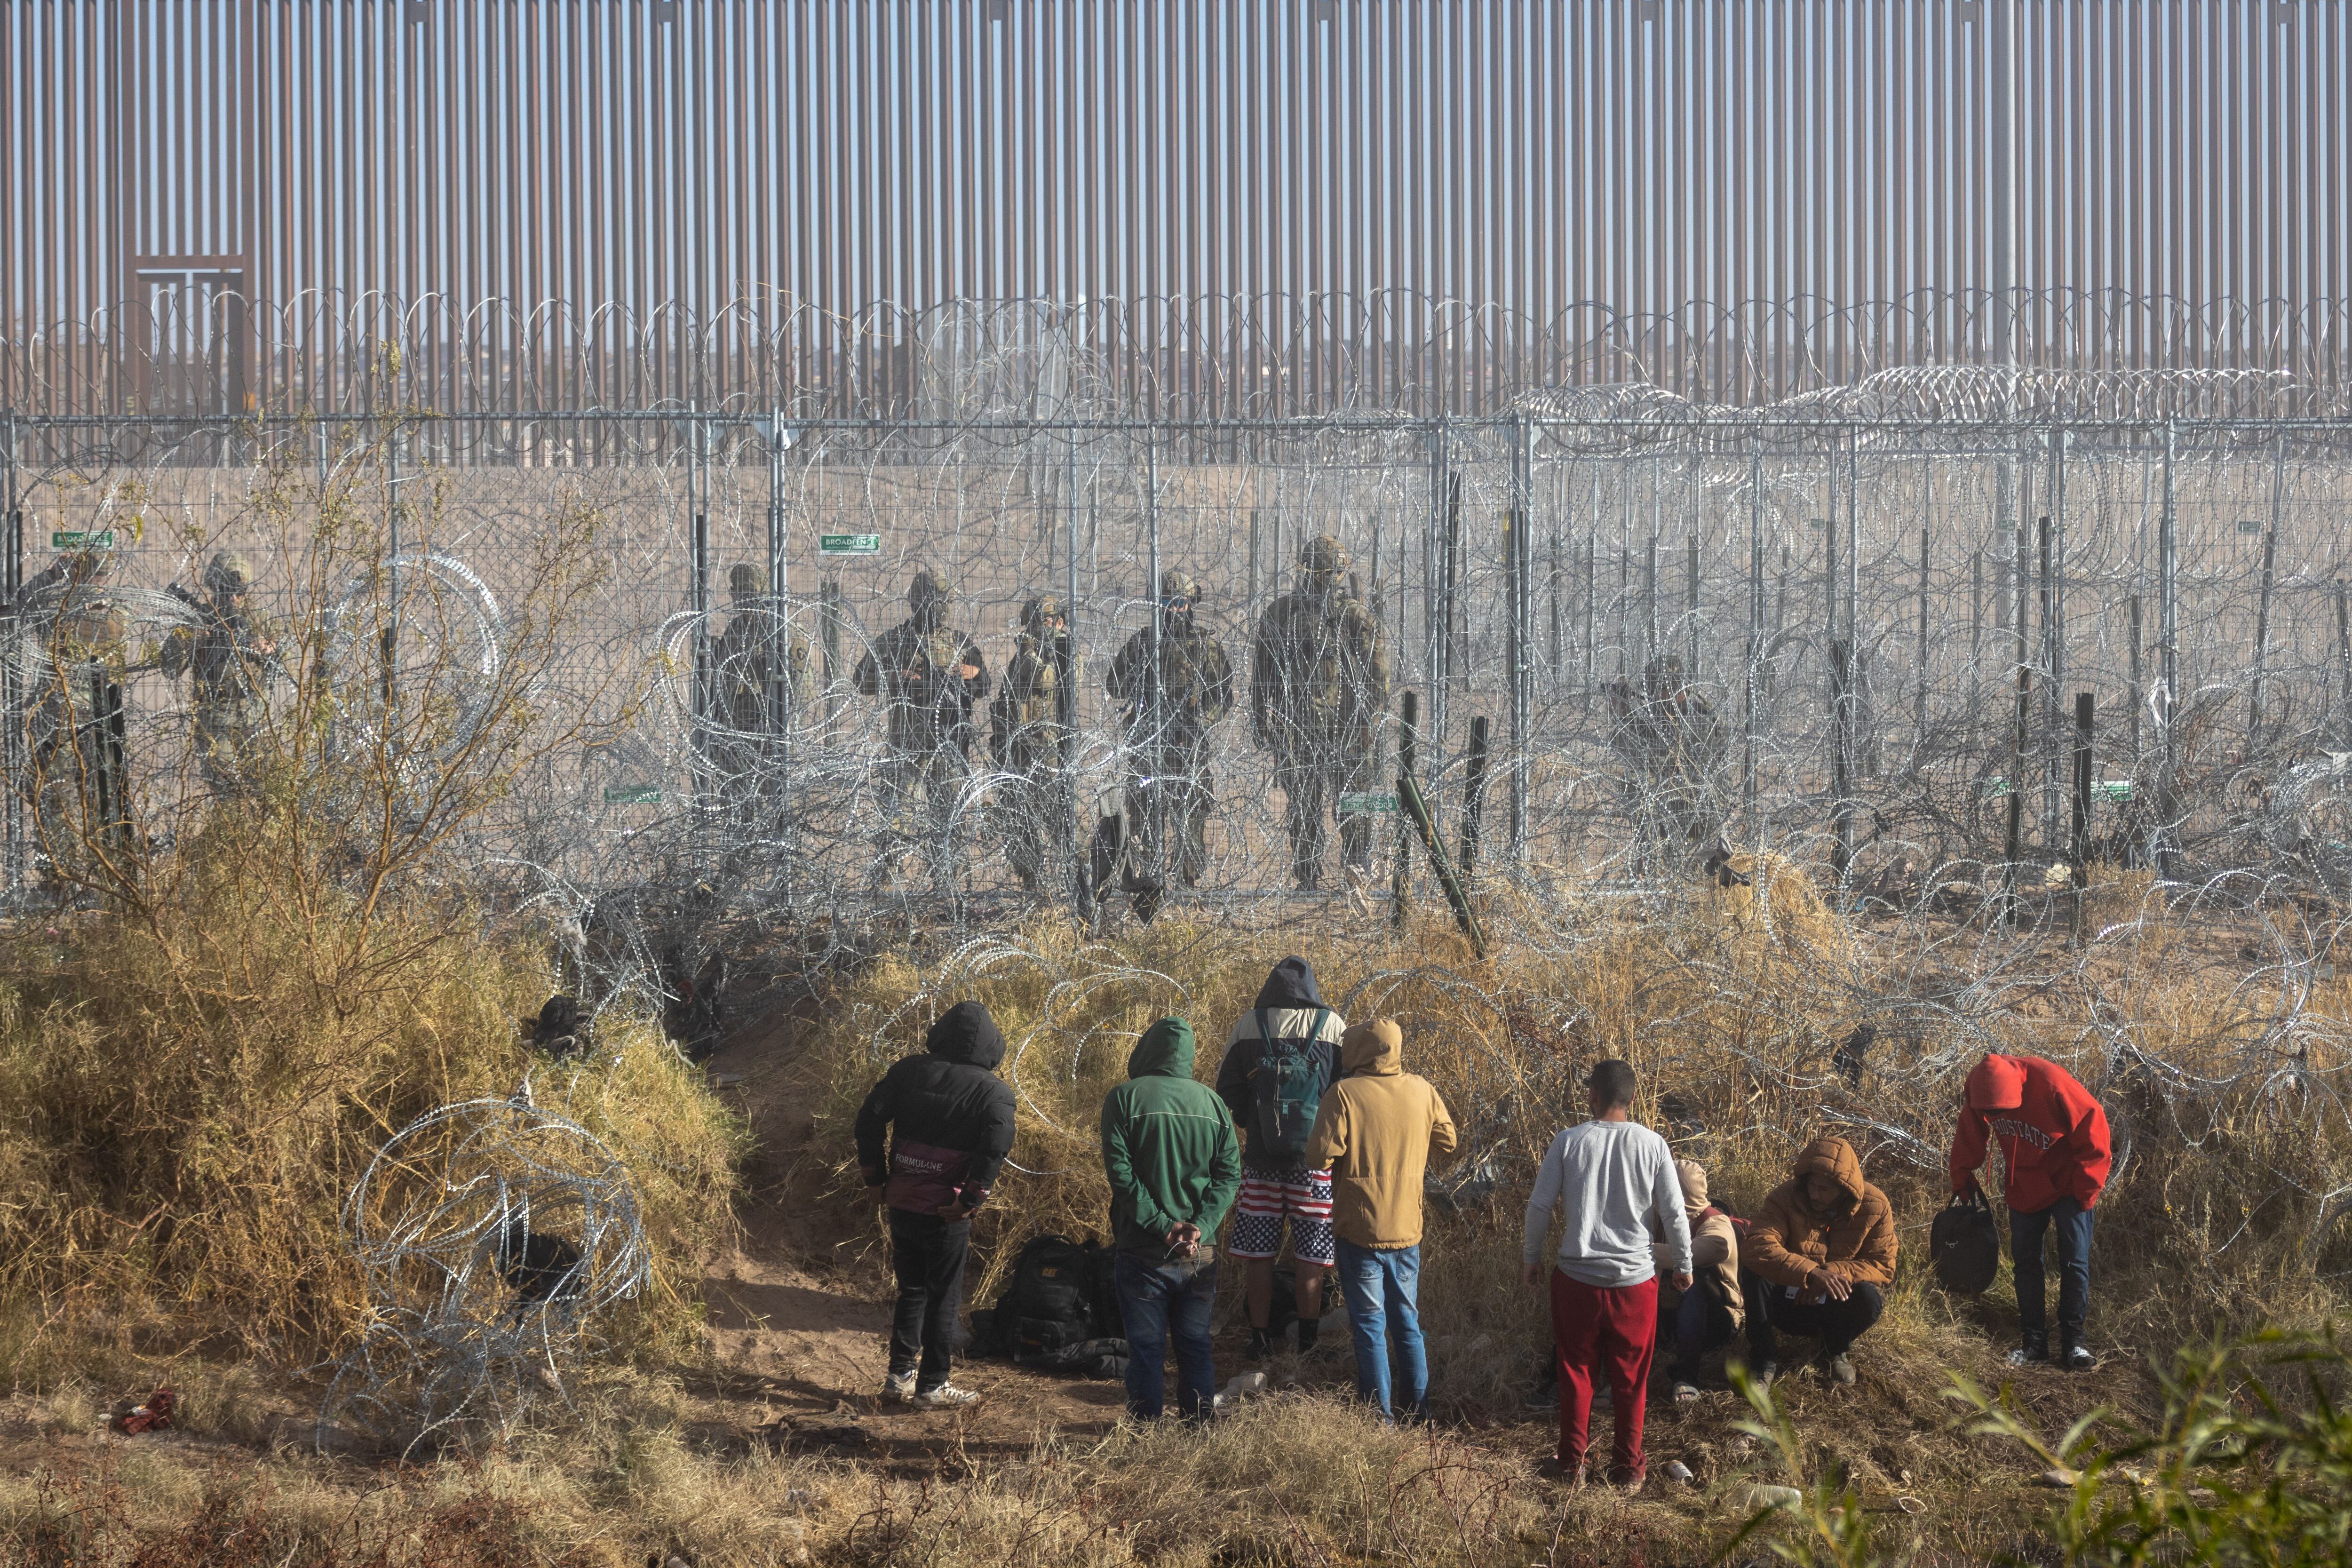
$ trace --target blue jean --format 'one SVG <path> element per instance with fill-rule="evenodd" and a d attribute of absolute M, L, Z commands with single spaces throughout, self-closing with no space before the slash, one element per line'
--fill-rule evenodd
<path fill-rule="evenodd" d="M 2046 1293 L 2042 1239 L 2054 1227 L 2060 1263 L 2058 1324 L 2061 1344 L 2079 1344 L 2086 1318 L 2094 1214 L 2071 1196 L 2061 1198 L 2045 1209 L 2030 1213 L 2011 1210 L 2010 1215 L 2014 1277 L 2021 1326 L 2027 1331 L 2046 1333 Z"/>
<path fill-rule="evenodd" d="M 1126 1382 L 1129 1412 L 1138 1419 L 1157 1420 L 1164 1412 L 1165 1361 L 1172 1337 L 1178 1368 L 1178 1410 L 1187 1419 L 1208 1419 L 1213 1413 L 1214 1385 L 1211 1322 L 1216 1283 L 1213 1258 L 1205 1251 L 1199 1259 L 1160 1262 L 1151 1254 L 1121 1251 L 1117 1259 L 1114 1277 L 1129 1349 Z"/>
<path fill-rule="evenodd" d="M 1375 1405 L 1384 1419 L 1392 1418 L 1391 1351 L 1402 1384 L 1401 1402 L 1409 1413 L 1420 1414 L 1425 1406 L 1428 1377 L 1424 1343 L 1416 1311 L 1421 1247 L 1375 1248 L 1359 1246 L 1342 1238 L 1336 1241 L 1336 1267 L 1347 1308 L 1356 1363 L 1358 1394 Z"/>

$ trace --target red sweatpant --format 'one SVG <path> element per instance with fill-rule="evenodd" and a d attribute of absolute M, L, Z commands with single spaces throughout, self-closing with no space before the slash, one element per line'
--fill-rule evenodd
<path fill-rule="evenodd" d="M 1559 1461 L 1564 1471 L 1581 1466 L 1587 1450 L 1594 1373 L 1605 1373 L 1614 1399 L 1615 1419 L 1612 1479 L 1622 1479 L 1646 1471 L 1642 1444 L 1647 1384 L 1655 1343 L 1657 1289 L 1656 1278 L 1629 1287 L 1601 1288 L 1580 1283 L 1555 1268 L 1550 1279 L 1551 1309 L 1559 1373 Z"/>

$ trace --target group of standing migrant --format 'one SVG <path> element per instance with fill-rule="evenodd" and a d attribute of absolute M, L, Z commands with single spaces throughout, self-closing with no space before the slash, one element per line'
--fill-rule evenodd
<path fill-rule="evenodd" d="M 1130 1414 L 1155 1420 L 1166 1408 L 1166 1360 L 1174 1352 L 1178 1414 L 1205 1419 L 1215 1405 L 1212 1335 L 1218 1235 L 1232 1215 L 1226 1250 L 1244 1264 L 1251 1361 L 1271 1352 L 1276 1262 L 1287 1227 L 1295 1270 L 1299 1351 L 1317 1346 L 1327 1270 L 1335 1270 L 1346 1302 L 1360 1394 L 1387 1416 L 1424 1408 L 1428 1376 L 1417 1308 L 1423 1177 L 1429 1156 L 1454 1152 L 1455 1126 L 1435 1089 L 1402 1068 L 1402 1030 L 1392 1018 L 1349 1026 L 1323 1001 L 1307 961 L 1289 956 L 1273 967 L 1254 1003 L 1232 1026 L 1213 1089 L 1194 1078 L 1195 1034 L 1184 1018 L 1162 1017 L 1144 1032 L 1100 1111 L 1100 1150 L 1110 1191 L 1115 1290 L 1129 1351 L 1125 1380 Z M 986 1201 L 1013 1144 L 1013 1094 L 995 1074 L 1003 1039 L 980 1003 L 962 1001 L 940 1016 L 921 1053 L 899 1060 L 871 1089 L 855 1123 L 856 1152 L 870 1200 L 887 1205 L 898 1293 L 883 1398 L 932 1408 L 965 1405 L 977 1397 L 949 1381 L 971 1215 Z"/>
<path fill-rule="evenodd" d="M 1216 1402 L 1212 1336 L 1218 1233 L 1244 1269 L 1251 1362 L 1271 1352 L 1276 1259 L 1288 1228 L 1301 1352 L 1316 1347 L 1328 1269 L 1344 1296 L 1359 1395 L 1385 1419 L 1425 1415 L 1429 1375 L 1418 1306 L 1424 1178 L 1430 1158 L 1455 1152 L 1456 1129 L 1438 1091 L 1402 1066 L 1403 1031 L 1389 1017 L 1349 1026 L 1322 1001 L 1308 963 L 1292 956 L 1275 965 L 1253 1005 L 1233 1023 L 1213 1087 L 1195 1079 L 1195 1035 L 1187 1020 L 1164 1016 L 1144 1032 L 1100 1111 L 1100 1149 L 1110 1192 L 1116 1294 L 1128 1343 L 1127 1405 L 1136 1419 L 1161 1417 L 1172 1351 L 1179 1415 L 1207 1420 Z M 1639 1085 L 1628 1062 L 1596 1064 L 1583 1082 L 1587 1119 L 1557 1133 L 1541 1158 L 1526 1209 L 1522 1263 L 1526 1285 L 1549 1288 L 1552 1337 L 1541 1400 L 1558 1406 L 1557 1474 L 1581 1482 L 1595 1402 L 1615 1407 L 1609 1481 L 1637 1489 L 1646 1479 L 1643 1418 L 1655 1346 L 1668 1342 L 1673 1398 L 1696 1401 L 1704 1357 L 1744 1334 L 1750 1377 L 1767 1385 L 1778 1375 L 1780 1335 L 1817 1341 L 1831 1381 L 1853 1384 L 1853 1346 L 1883 1315 L 1898 1254 L 1893 1207 L 1843 1138 L 1817 1138 L 1746 1221 L 1710 1204 L 1706 1172 L 1631 1117 Z M 1004 1041 L 982 1005 L 966 1000 L 939 1017 L 922 1052 L 895 1063 L 866 1098 L 854 1133 L 869 1199 L 887 1205 L 898 1290 L 883 1398 L 938 1409 L 977 1399 L 949 1381 L 971 1215 L 987 1199 L 1013 1142 L 1013 1094 L 995 1074 Z M 2092 1213 L 2111 1165 L 2107 1124 L 2096 1100 L 2063 1068 L 2042 1058 L 1990 1053 L 1970 1071 L 1948 1158 L 1952 1192 L 1970 1195 L 1992 1142 L 2002 1152 L 2022 1342 L 2011 1362 L 2084 1369 Z M 2055 1358 L 2047 1333 L 2043 1245 L 2054 1237 L 2062 1271 Z M 1542 1256 L 1555 1223 L 1560 1235 L 1549 1270 Z"/>

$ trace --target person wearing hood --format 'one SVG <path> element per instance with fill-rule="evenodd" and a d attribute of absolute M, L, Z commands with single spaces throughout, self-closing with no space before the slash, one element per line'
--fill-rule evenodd
<path fill-rule="evenodd" d="M 1675 1163 L 1691 1240 L 1694 1289 L 1684 1290 L 1664 1282 L 1659 1291 L 1659 1336 L 1676 1348 L 1671 1373 L 1674 1396 L 1678 1404 L 1697 1400 L 1701 1363 L 1706 1352 L 1729 1342 L 1739 1331 L 1745 1317 L 1739 1277 L 1740 1258 L 1736 1227 L 1728 1215 L 1709 1203 L 1709 1183 L 1704 1169 L 1693 1160 L 1678 1159 Z M 1661 1239 L 1654 1243 L 1654 1264 L 1661 1274 L 1670 1274 L 1674 1260 L 1670 1243 Z"/>
<path fill-rule="evenodd" d="M 1192 1027 L 1181 1018 L 1162 1017 L 1147 1030 L 1129 1057 L 1127 1080 L 1106 1096 L 1100 1118 L 1101 1152 L 1111 1195 L 1115 1282 L 1129 1350 L 1126 1377 L 1129 1413 L 1139 1420 L 1157 1420 L 1164 1410 L 1165 1363 L 1171 1338 L 1178 1366 L 1178 1409 L 1187 1418 L 1202 1420 L 1213 1413 L 1214 1389 L 1211 1320 L 1216 1283 L 1213 1237 L 1234 1199 L 1242 1172 L 1239 1144 L 1230 1112 L 1218 1095 L 1194 1079 L 1195 1043 Z"/>
<path fill-rule="evenodd" d="M 982 1003 L 966 1000 L 944 1012 L 928 1032 L 925 1051 L 896 1061 L 864 1100 L 853 1131 L 869 1202 L 887 1204 L 898 1289 L 883 1398 L 889 1402 L 947 1409 L 968 1405 L 978 1397 L 948 1382 L 970 1238 L 970 1215 L 985 1202 L 1014 1141 L 1015 1104 L 1012 1089 L 994 1073 L 1004 1054 L 1004 1039 Z"/>
<path fill-rule="evenodd" d="M 2088 1089 L 2062 1068 L 2043 1058 L 1988 1053 L 1968 1076 L 1965 1104 L 1957 1121 L 1948 1163 L 1954 1194 L 1969 1193 L 1993 1138 L 2000 1140 L 2022 1344 L 2010 1358 L 2017 1365 L 2050 1362 L 2043 1248 L 2045 1237 L 2054 1232 L 2060 1265 L 2058 1363 L 2066 1370 L 2087 1370 L 2096 1360 L 2082 1342 L 2087 1311 L 2094 1208 L 2112 1169 L 2111 1135 L 2103 1108 Z"/>
<path fill-rule="evenodd" d="M 1245 1262 L 1246 1303 L 1251 1331 L 1246 1360 L 1260 1361 L 1269 1349 L 1274 1268 L 1286 1220 L 1290 1224 L 1299 1352 L 1314 1349 L 1323 1308 L 1323 1273 L 1334 1264 L 1331 1174 L 1308 1160 L 1307 1146 L 1323 1095 L 1337 1079 L 1344 1020 L 1322 1003 L 1312 969 L 1295 954 L 1276 963 L 1252 1007 L 1234 1023 L 1214 1084 L 1244 1135 L 1243 1175 L 1229 1252 Z"/>
<path fill-rule="evenodd" d="M 1455 1127 L 1442 1099 L 1428 1080 L 1402 1069 L 1402 1026 L 1392 1018 L 1381 1018 L 1347 1029 L 1340 1043 L 1341 1078 L 1321 1100 L 1306 1153 L 1310 1164 L 1331 1171 L 1336 1263 L 1350 1323 L 1360 1395 L 1392 1420 L 1391 1352 L 1406 1381 L 1399 1402 L 1416 1417 L 1424 1412 L 1429 1377 L 1417 1310 L 1424 1176 L 1430 1154 L 1450 1155 L 1457 1146 Z"/>
<path fill-rule="evenodd" d="M 1865 1180 L 1859 1159 L 1843 1139 L 1824 1136 L 1805 1146 L 1795 1160 L 1791 1179 L 1769 1193 L 1749 1228 L 1742 1261 L 1760 1279 L 1760 1306 L 1747 1316 L 1752 1373 L 1758 1382 L 1769 1384 L 1777 1373 L 1777 1331 L 1820 1340 L 1833 1381 L 1846 1386 L 1856 1381 L 1850 1348 L 1878 1320 L 1885 1308 L 1884 1289 L 1894 1281 L 1898 1243 L 1890 1204 L 1883 1193 Z"/>

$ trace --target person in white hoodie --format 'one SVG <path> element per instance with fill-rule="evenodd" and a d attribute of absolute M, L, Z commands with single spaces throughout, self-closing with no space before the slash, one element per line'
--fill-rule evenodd
<path fill-rule="evenodd" d="M 1560 1419 L 1556 1464 L 1561 1478 L 1579 1481 L 1584 1470 L 1595 1374 L 1605 1375 L 1614 1401 L 1614 1445 L 1609 1480 L 1637 1491 L 1647 1476 L 1642 1440 L 1646 1387 L 1656 1340 L 1658 1286 L 1652 1225 L 1678 1290 L 1692 1289 L 1692 1242 L 1681 1187 L 1668 1146 L 1659 1134 L 1629 1120 L 1637 1081 L 1630 1063 L 1612 1059 L 1597 1064 L 1587 1079 L 1589 1121 L 1558 1133 L 1542 1160 L 1525 1215 L 1523 1277 L 1530 1288 L 1543 1283 L 1542 1249 L 1554 1214 L 1564 1213 L 1565 1227 L 1549 1283 Z"/>

